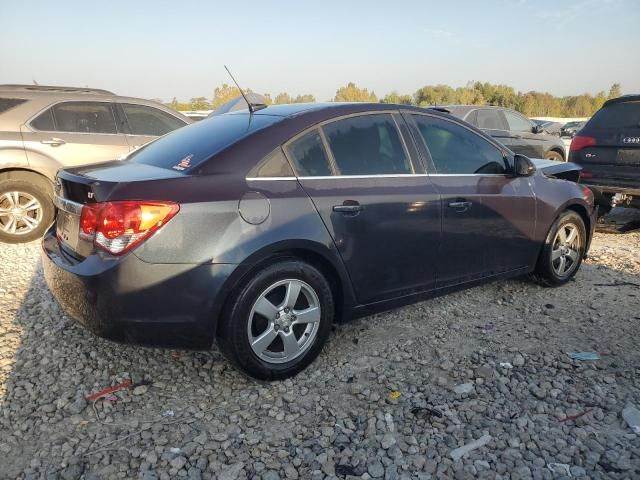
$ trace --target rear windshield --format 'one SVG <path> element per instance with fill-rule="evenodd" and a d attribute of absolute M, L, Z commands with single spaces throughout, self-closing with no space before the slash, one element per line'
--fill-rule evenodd
<path fill-rule="evenodd" d="M 589 127 L 606 128 L 625 128 L 640 127 L 640 102 L 627 102 L 623 103 L 615 103 L 604 107 L 597 112 L 589 123 Z"/>
<path fill-rule="evenodd" d="M 244 114 L 228 114 L 213 116 L 177 130 L 152 142 L 129 157 L 129 161 L 180 171 L 186 171 L 197 166 L 232 144 L 252 133 L 268 126 L 282 119 L 282 117 L 266 115 L 251 115 Z"/>
<path fill-rule="evenodd" d="M 1 114 L 17 106 L 26 102 L 26 100 L 25 99 L 13 98 L 4 98 L 0 97 L 0 114 Z"/>

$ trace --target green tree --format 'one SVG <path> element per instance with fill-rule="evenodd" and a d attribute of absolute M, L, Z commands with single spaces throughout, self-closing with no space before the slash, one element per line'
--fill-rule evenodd
<path fill-rule="evenodd" d="M 622 94 L 621 86 L 619 83 L 615 83 L 610 87 L 608 99 L 620 97 Z"/>
<path fill-rule="evenodd" d="M 292 103 L 291 97 L 287 93 L 283 92 L 276 95 L 274 102 L 276 104 L 287 104 Z"/>
<path fill-rule="evenodd" d="M 315 103 L 316 101 L 315 97 L 311 94 L 306 94 L 300 95 L 300 94 L 291 100 L 292 103 Z"/>
<path fill-rule="evenodd" d="M 407 94 L 403 95 L 398 94 L 395 90 L 384 97 L 384 98 L 379 101 L 382 103 L 392 104 L 396 104 L 413 105 L 413 97 Z"/>
<path fill-rule="evenodd" d="M 190 99 L 190 109 L 193 110 L 206 110 L 210 109 L 210 105 L 207 101 L 206 97 L 196 97 Z"/>
<path fill-rule="evenodd" d="M 241 95 L 240 90 L 235 86 L 229 85 L 225 83 L 221 86 L 215 88 L 211 105 L 214 110 L 218 108 L 225 103 Z"/>
<path fill-rule="evenodd" d="M 359 88 L 353 82 L 349 82 L 347 85 L 338 89 L 335 96 L 334 101 L 339 102 L 377 102 L 377 98 L 374 92 L 370 92 L 365 88 Z"/>

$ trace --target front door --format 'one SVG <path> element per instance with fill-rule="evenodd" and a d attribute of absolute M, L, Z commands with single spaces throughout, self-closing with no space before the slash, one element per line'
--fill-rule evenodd
<path fill-rule="evenodd" d="M 456 122 L 426 114 L 411 114 L 411 118 L 415 125 L 417 134 L 424 141 L 420 144 L 433 172 L 430 177 L 441 197 L 443 214 L 442 239 L 437 274 L 439 288 L 459 284 L 526 266 L 535 227 L 535 197 L 526 179 L 509 176 L 509 161 L 497 144 Z"/>
<path fill-rule="evenodd" d="M 439 196 L 426 174 L 420 172 L 410 157 L 405 141 L 398 128 L 401 117 L 387 113 L 377 113 L 349 117 L 330 122 L 303 134 L 288 144 L 285 149 L 296 170 L 300 183 L 314 203 L 332 237 L 349 273 L 359 303 L 366 304 L 423 291 L 434 288 L 440 235 L 440 210 Z"/>
<path fill-rule="evenodd" d="M 527 118 L 515 112 L 508 110 L 503 111 L 509 130 L 509 142 L 507 144 L 512 151 L 522 154 L 531 158 L 544 158 L 545 151 L 544 140 L 544 135 L 534 133 L 534 124 Z"/>

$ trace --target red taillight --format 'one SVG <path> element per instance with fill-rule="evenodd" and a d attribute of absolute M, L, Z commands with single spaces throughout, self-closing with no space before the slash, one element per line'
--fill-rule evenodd
<path fill-rule="evenodd" d="M 578 151 L 586 147 L 596 145 L 596 139 L 592 137 L 576 135 L 572 140 L 570 146 L 570 151 Z"/>
<path fill-rule="evenodd" d="M 584 171 L 584 170 L 580 172 L 580 178 L 583 179 L 588 179 L 593 177 L 593 173 L 589 171 Z"/>
<path fill-rule="evenodd" d="M 170 220 L 179 210 L 179 205 L 171 202 L 127 201 L 117 201 L 87 205 L 82 208 L 80 223 L 80 234 L 82 238 L 93 240 L 95 245 L 114 255 L 121 255 L 129 251 L 148 237 L 155 231 Z"/>
<path fill-rule="evenodd" d="M 594 196 L 592 192 L 588 187 L 584 186 L 582 188 L 582 196 L 585 201 L 586 202 L 591 205 L 593 204 L 594 200 Z"/>

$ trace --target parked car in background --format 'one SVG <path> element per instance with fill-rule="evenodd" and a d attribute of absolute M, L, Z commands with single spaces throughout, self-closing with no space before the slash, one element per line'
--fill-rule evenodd
<path fill-rule="evenodd" d="M 571 121 L 573 122 L 568 122 L 562 126 L 560 133 L 564 137 L 572 137 L 576 135 L 576 133 L 587 123 L 584 121 Z"/>
<path fill-rule="evenodd" d="M 214 110 L 200 110 L 196 111 L 180 111 L 181 114 L 187 117 L 193 121 L 199 121 L 204 119 L 208 117 L 213 111 Z"/>
<path fill-rule="evenodd" d="M 601 109 L 587 122 L 573 139 L 570 148 L 570 160 L 583 166 L 582 182 L 591 188 L 602 214 L 608 213 L 612 207 L 617 205 L 640 208 L 640 95 L 628 95 L 606 101 Z"/>
<path fill-rule="evenodd" d="M 488 106 L 466 105 L 450 105 L 445 107 L 453 115 L 466 121 L 479 128 L 506 146 L 514 152 L 533 158 L 540 158 L 561 161 L 566 161 L 565 147 L 562 141 L 557 137 L 545 133 L 543 128 L 518 112 L 507 108 Z"/>
<path fill-rule="evenodd" d="M 303 369 L 319 354 L 334 322 L 391 308 L 492 280 L 532 273 L 546 286 L 559 286 L 573 278 L 589 248 L 594 224 L 593 197 L 589 189 L 565 178 L 578 178 L 573 164 L 540 160 L 537 165 L 462 120 L 432 109 L 389 104 L 333 103 L 280 105 L 213 116 L 172 133 L 133 153 L 127 161 L 60 170 L 56 190 L 57 224 L 43 238 L 44 274 L 50 289 L 67 312 L 97 334 L 115 340 L 179 347 L 210 348 L 215 339 L 234 364 L 250 375 L 262 379 L 286 378 Z"/>
<path fill-rule="evenodd" d="M 559 122 L 543 120 L 532 119 L 532 123 L 533 122 L 543 128 L 544 132 L 550 135 L 560 136 L 560 131 L 563 125 Z"/>
<path fill-rule="evenodd" d="M 18 85 L 0 85 L 0 242 L 18 243 L 30 241 L 41 237 L 53 220 L 53 180 L 58 169 L 119 158 L 160 136 L 191 123 L 186 117 L 160 104 L 146 100 L 117 96 L 106 90 L 52 86 Z"/>

